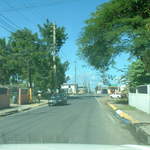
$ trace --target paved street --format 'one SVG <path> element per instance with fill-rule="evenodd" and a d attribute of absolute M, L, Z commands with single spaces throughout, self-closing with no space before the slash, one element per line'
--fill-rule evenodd
<path fill-rule="evenodd" d="M 71 143 L 94 144 L 138 144 L 127 128 L 127 127 L 114 117 L 107 107 L 102 104 L 97 102 L 96 98 L 92 96 L 83 96 L 79 97 L 74 97 L 69 100 L 69 105 L 63 106 L 58 106 L 50 107 L 46 106 L 25 112 L 23 112 L 2 118 L 0 120 L 0 143 Z"/>

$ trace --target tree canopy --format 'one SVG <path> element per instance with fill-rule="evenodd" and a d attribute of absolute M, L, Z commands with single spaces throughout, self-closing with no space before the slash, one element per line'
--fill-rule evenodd
<path fill-rule="evenodd" d="M 53 33 L 52 28 L 53 24 L 48 20 L 42 25 L 38 25 L 39 30 L 39 34 L 37 33 L 32 33 L 32 31 L 26 28 L 15 31 L 17 32 L 12 32 L 8 40 L 2 39 L 0 39 L 0 75 L 1 73 L 0 80 L 0 84 L 9 84 L 30 83 L 30 86 L 34 86 L 37 89 L 45 90 L 48 89 L 53 89 L 54 87 L 54 81 L 56 77 L 57 79 L 57 83 L 56 87 L 60 89 L 60 85 L 66 82 L 67 77 L 66 77 L 65 73 L 68 67 L 69 63 L 67 62 L 62 63 L 59 57 L 60 56 L 56 56 L 56 60 L 57 72 L 55 76 L 54 77 L 54 73 L 53 64 L 54 66 L 53 57 L 53 42 L 52 37 L 53 39 Z M 64 27 L 60 27 L 56 25 L 56 52 L 58 53 L 65 42 L 67 38 L 67 34 L 65 33 L 65 29 Z"/>
<path fill-rule="evenodd" d="M 136 60 L 138 61 L 133 62 L 129 67 L 128 71 L 125 77 L 129 85 L 129 87 L 135 87 L 139 85 L 149 84 L 150 82 L 150 73 L 149 73 L 145 71 L 143 62 L 140 60 Z"/>
<path fill-rule="evenodd" d="M 149 47 L 150 39 L 150 5 L 149 1 L 145 0 L 111 0 L 99 6 L 98 5 L 96 12 L 92 13 L 91 17 L 85 22 L 86 24 L 77 42 L 79 46 L 79 53 L 89 64 L 93 66 L 97 69 L 107 70 L 115 61 L 115 57 L 122 52 L 126 52 L 131 54 L 131 56 L 135 56 L 138 60 L 139 58 L 143 63 L 146 70 L 150 71 L 150 64 L 149 60 L 150 56 L 150 51 Z"/>

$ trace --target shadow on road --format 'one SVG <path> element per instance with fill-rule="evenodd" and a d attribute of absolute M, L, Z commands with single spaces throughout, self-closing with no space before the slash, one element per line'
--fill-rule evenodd
<path fill-rule="evenodd" d="M 80 99 L 86 97 L 84 98 L 90 97 L 88 98 L 92 97 L 94 98 L 95 97 L 103 97 L 103 95 L 77 95 L 75 96 L 69 96 L 68 99 Z"/>
<path fill-rule="evenodd" d="M 68 106 L 72 104 L 70 103 L 66 104 L 60 104 L 54 105 L 54 107 L 61 106 Z"/>
<path fill-rule="evenodd" d="M 80 96 L 70 96 L 67 98 L 72 100 L 75 99 L 80 99 Z"/>

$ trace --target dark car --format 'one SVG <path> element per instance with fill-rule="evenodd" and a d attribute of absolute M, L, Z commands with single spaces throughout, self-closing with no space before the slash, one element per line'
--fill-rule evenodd
<path fill-rule="evenodd" d="M 62 92 L 61 97 L 62 102 L 60 102 L 64 105 L 67 105 L 68 103 L 68 98 L 66 94 L 64 92 L 63 94 Z"/>
<path fill-rule="evenodd" d="M 57 97 L 58 96 L 54 95 L 53 96 L 52 95 L 48 101 L 48 105 L 51 106 L 57 105 L 58 102 Z"/>
<path fill-rule="evenodd" d="M 48 99 L 48 104 L 49 106 L 62 105 L 67 105 L 68 103 L 67 99 L 67 95 L 63 93 L 58 93 L 60 94 L 56 94 L 50 97 L 49 101 Z"/>

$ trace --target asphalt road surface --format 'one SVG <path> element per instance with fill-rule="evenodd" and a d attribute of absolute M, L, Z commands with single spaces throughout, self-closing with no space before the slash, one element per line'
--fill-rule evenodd
<path fill-rule="evenodd" d="M 98 103 L 95 97 L 91 96 L 80 96 L 76 97 L 72 97 L 69 101 L 69 105 L 49 107 L 47 106 L 42 107 L 8 116 L 6 117 L 0 118 L 0 143 L 67 143 L 90 144 L 138 144 L 138 143 L 125 125 L 115 118 L 108 108 L 102 103 Z"/>

